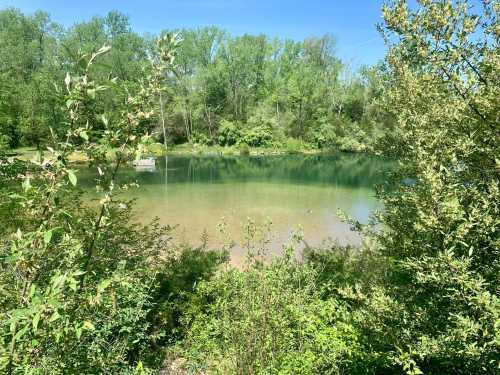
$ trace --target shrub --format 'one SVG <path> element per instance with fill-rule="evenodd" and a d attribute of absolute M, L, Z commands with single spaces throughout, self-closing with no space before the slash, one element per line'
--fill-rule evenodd
<path fill-rule="evenodd" d="M 0 150 L 6 150 L 10 148 L 11 138 L 7 135 L 1 134 L 0 132 Z"/>
<path fill-rule="evenodd" d="M 315 284 L 316 273 L 312 268 L 300 264 L 293 257 L 289 256 L 275 261 L 269 265 L 254 263 L 245 272 L 233 269 L 218 275 L 214 279 L 200 284 L 192 304 L 197 307 L 184 317 L 184 322 L 189 325 L 187 336 L 176 354 L 186 359 L 186 367 L 192 372 L 243 373 L 266 374 L 272 373 L 293 374 L 338 373 L 340 368 L 347 366 L 358 346 L 357 333 L 350 324 L 344 322 L 347 313 L 346 306 L 332 299 L 322 300 Z"/>
<path fill-rule="evenodd" d="M 187 331 L 185 338 L 171 352 L 171 356 L 184 364 L 186 371 L 197 373 L 246 373 L 263 374 L 272 373 L 297 374 L 335 373 L 350 363 L 357 348 L 357 333 L 346 320 L 347 312 L 345 305 L 334 300 L 320 298 L 320 289 L 316 283 L 318 276 L 316 269 L 297 260 L 294 255 L 295 247 L 301 240 L 301 235 L 294 235 L 292 244 L 284 246 L 285 255 L 267 264 L 263 263 L 270 240 L 271 224 L 259 225 L 250 220 L 245 226 L 245 245 L 248 255 L 242 271 L 232 268 L 216 274 L 212 279 L 199 283 L 190 303 L 191 308 L 182 319 Z"/>
<path fill-rule="evenodd" d="M 154 303 L 151 297 L 157 269 L 164 263 L 159 251 L 167 248 L 169 229 L 154 223 L 143 227 L 131 222 L 130 202 L 121 201 L 114 193 L 121 187 L 115 180 L 118 169 L 135 154 L 147 131 L 144 119 L 145 89 L 135 95 L 122 87 L 128 98 L 126 105 L 117 103 L 120 117 L 111 122 L 103 115 L 95 114 L 96 93 L 109 88 L 97 84 L 90 75 L 91 65 L 99 56 L 108 52 L 109 47 L 104 47 L 91 55 L 82 57 L 83 76 L 66 75 L 64 108 L 68 127 L 65 135 L 53 134 L 52 153 L 56 155 L 50 162 L 33 160 L 23 164 L 25 170 L 20 173 L 17 163 L 2 159 L 0 173 L 9 183 L 0 187 L 0 221 L 10 223 L 0 238 L 0 371 L 10 373 L 123 373 L 133 369 L 150 346 L 148 314 Z M 99 204 L 80 199 L 77 174 L 67 162 L 72 153 L 84 153 L 96 171 L 97 194 L 101 194 Z M 113 147 L 116 153 L 112 161 L 107 158 L 106 152 Z M 88 134 L 100 134 L 99 143 L 92 142 Z M 93 128 L 96 117 L 102 121 L 98 128 Z M 16 218 L 12 219 L 10 212 L 16 212 Z"/>
<path fill-rule="evenodd" d="M 210 279 L 215 273 L 220 265 L 228 261 L 228 253 L 221 251 L 208 250 L 204 247 L 193 248 L 186 244 L 182 244 L 177 248 L 172 250 L 169 255 L 169 260 L 158 271 L 155 277 L 154 287 L 151 292 L 152 299 L 154 303 L 148 314 L 147 319 L 150 323 L 149 332 L 155 347 L 160 348 L 184 335 L 180 321 L 181 316 L 190 310 L 190 301 L 195 292 L 196 285 L 202 281 Z"/>
<path fill-rule="evenodd" d="M 366 151 L 367 148 L 365 144 L 356 139 L 349 136 L 350 137 L 343 137 L 339 139 L 339 143 L 340 145 L 339 147 L 340 151 L 347 152 L 362 152 Z"/>
<path fill-rule="evenodd" d="M 211 140 L 206 134 L 198 132 L 196 132 L 192 134 L 191 139 L 191 143 L 201 145 L 208 145 L 212 144 L 212 141 Z"/>
<path fill-rule="evenodd" d="M 243 143 L 238 146 L 239 151 L 240 155 L 245 156 L 251 155 L 250 154 L 250 147 L 245 143 Z"/>
<path fill-rule="evenodd" d="M 160 156 L 164 156 L 166 152 L 165 147 L 163 144 L 159 143 L 152 143 L 147 145 L 147 150 L 146 152 L 153 155 L 158 157 Z"/>
<path fill-rule="evenodd" d="M 269 147 L 273 146 L 273 136 L 272 129 L 264 125 L 260 125 L 255 127 L 249 128 L 244 130 L 240 142 L 241 142 L 253 147 Z"/>
<path fill-rule="evenodd" d="M 284 145 L 285 151 L 290 154 L 295 154 L 299 153 L 304 149 L 304 145 L 302 141 L 297 139 L 291 138 L 287 138 Z"/>
<path fill-rule="evenodd" d="M 309 142 L 315 147 L 321 149 L 328 148 L 332 148 L 336 146 L 337 136 L 335 131 L 335 127 L 331 124 L 327 123 L 322 123 L 319 127 L 310 129 L 306 137 Z"/>
<path fill-rule="evenodd" d="M 499 146 L 498 137 L 498 98 L 500 66 L 498 59 L 498 3 L 486 2 L 476 8 L 466 2 L 421 1 L 416 9 L 402 1 L 392 3 L 384 8 L 386 41 L 391 41 L 387 64 L 390 81 L 384 100 L 386 109 L 395 118 L 398 137 L 392 137 L 401 162 L 389 185 L 378 190 L 386 209 L 378 215 L 386 229 L 378 235 L 383 254 L 395 265 L 388 278 L 387 294 L 399 305 L 399 309 L 382 313 L 378 329 L 387 332 L 384 346 L 393 362 L 408 373 L 453 374 L 498 373 L 499 334 L 498 329 L 500 309 L 498 295 L 500 268 L 500 219 L 498 165 Z M 405 178 L 414 178 L 415 184 L 400 183 Z"/>
<path fill-rule="evenodd" d="M 220 123 L 218 131 L 218 138 L 217 138 L 219 145 L 224 146 L 230 146 L 236 144 L 240 139 L 240 131 L 236 124 L 230 121 L 222 119 Z"/>

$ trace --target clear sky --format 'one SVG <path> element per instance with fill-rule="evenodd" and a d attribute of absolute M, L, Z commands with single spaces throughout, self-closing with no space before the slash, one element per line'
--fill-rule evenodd
<path fill-rule="evenodd" d="M 385 55 L 385 46 L 374 25 L 381 21 L 381 8 L 382 0 L 206 0 L 0 0 L 0 7 L 13 6 L 28 14 L 38 10 L 43 10 L 49 13 L 54 21 L 69 26 L 78 21 L 86 20 L 95 15 L 104 15 L 110 10 L 117 10 L 129 16 L 133 29 L 139 33 L 156 33 L 164 29 L 196 27 L 210 25 L 216 25 L 235 35 L 263 33 L 275 37 L 299 39 L 309 36 L 331 33 L 337 38 L 337 54 L 344 60 L 356 66 L 375 63 Z"/>

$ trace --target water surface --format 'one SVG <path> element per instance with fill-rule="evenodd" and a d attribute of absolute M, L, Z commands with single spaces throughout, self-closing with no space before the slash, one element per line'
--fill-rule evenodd
<path fill-rule="evenodd" d="M 120 180 L 137 180 L 141 187 L 126 193 L 128 198 L 136 198 L 136 215 L 139 220 L 146 221 L 158 216 L 162 224 L 178 225 L 175 238 L 179 241 L 186 241 L 195 245 L 200 244 L 203 232 L 207 236 L 209 245 L 218 246 L 223 241 L 217 230 L 217 223 L 225 222 L 228 231 L 237 243 L 231 254 L 233 262 L 238 263 L 245 253 L 239 244 L 243 241 L 243 226 L 249 218 L 260 224 L 268 220 L 272 221 L 273 236 L 270 245 L 273 254 L 281 253 L 281 244 L 289 239 L 292 231 L 301 227 L 308 245 L 317 245 L 327 238 L 332 238 L 344 244 L 360 242 L 359 236 L 349 230 L 349 226 L 339 220 L 336 210 L 340 209 L 361 222 L 366 222 L 372 212 L 381 207 L 374 195 L 374 185 L 381 182 L 390 163 L 367 155 L 337 155 L 245 157 L 241 156 L 221 157 L 170 156 L 158 159 L 155 171 L 137 171 L 131 168 L 121 171 Z"/>

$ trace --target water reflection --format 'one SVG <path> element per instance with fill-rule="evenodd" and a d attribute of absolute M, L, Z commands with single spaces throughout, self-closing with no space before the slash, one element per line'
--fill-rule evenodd
<path fill-rule="evenodd" d="M 321 184 L 338 185 L 348 187 L 370 187 L 382 181 L 383 177 L 382 171 L 386 170 L 391 163 L 383 159 L 361 155 L 340 154 L 342 155 L 282 156 L 243 157 L 236 156 L 230 157 L 194 157 L 172 156 L 157 159 L 156 173 L 149 173 L 138 175 L 134 169 L 124 170 L 120 177 L 137 178 L 145 184 L 184 183 L 216 183 L 258 181 L 310 184 Z M 164 172 L 167 164 L 167 173 Z M 146 172 L 152 172 L 149 168 Z"/>
<path fill-rule="evenodd" d="M 221 242 L 217 236 L 216 225 L 223 218 L 235 240 L 241 241 L 242 226 L 249 217 L 261 223 L 268 218 L 272 219 L 275 236 L 272 240 L 273 253 L 280 254 L 281 244 L 289 238 L 292 229 L 302 225 L 307 242 L 312 245 L 317 244 L 327 237 L 332 237 L 343 243 L 355 243 L 360 240 L 345 224 L 340 222 L 336 214 L 339 208 L 361 221 L 367 221 L 371 212 L 381 206 L 374 196 L 373 186 L 383 181 L 385 171 L 390 168 L 391 163 L 382 159 L 360 155 L 341 155 L 239 157 L 194 157 L 172 156 L 157 159 L 155 170 L 138 172 L 132 168 L 123 170 L 119 177 L 120 182 L 139 181 L 140 188 L 127 193 L 129 198 L 137 198 L 137 219 L 149 220 L 157 215 L 164 224 L 179 224 L 177 239 L 199 244 L 202 232 L 206 231 L 210 244 L 216 246 Z M 91 171 L 81 171 L 81 177 L 90 188 L 92 184 Z M 232 256 L 235 263 L 244 255 L 241 248 L 236 247 Z"/>

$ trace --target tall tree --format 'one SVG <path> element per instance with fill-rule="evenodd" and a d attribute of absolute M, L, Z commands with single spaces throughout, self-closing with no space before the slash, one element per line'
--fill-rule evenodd
<path fill-rule="evenodd" d="M 499 3 L 486 1 L 476 7 L 465 1 L 421 0 L 415 10 L 405 1 L 394 1 L 386 5 L 383 11 L 385 23 L 382 27 L 390 48 L 387 60 L 391 79 L 387 97 L 387 110 L 393 114 L 400 135 L 396 143 L 402 163 L 391 188 L 381 191 L 385 209 L 380 218 L 387 228 L 379 237 L 385 254 L 395 265 L 388 287 L 389 294 L 396 305 L 390 315 L 385 317 L 387 337 L 392 337 L 392 356 L 410 373 L 454 374 L 477 373 L 495 373 L 498 369 L 498 314 L 500 310 L 498 291 L 500 268 L 500 219 L 499 153 L 500 65 L 498 57 L 500 37 L 498 19 Z"/>

